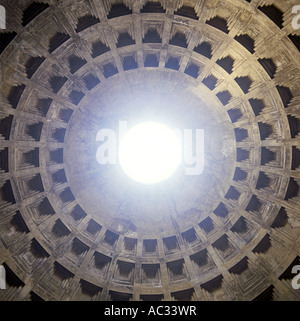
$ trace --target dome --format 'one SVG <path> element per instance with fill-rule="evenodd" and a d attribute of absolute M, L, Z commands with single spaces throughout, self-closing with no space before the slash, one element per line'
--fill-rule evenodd
<path fill-rule="evenodd" d="M 275 300 L 296 301 L 300 299 L 300 292 L 292 284 L 294 266 L 300 265 L 300 211 L 300 108 L 300 32 L 295 27 L 294 1 L 222 0 L 163 0 L 157 1 L 137 0 L 41 1 L 19 0 L 3 2 L 6 13 L 6 28 L 0 31 L 1 88 L 0 93 L 0 261 L 6 272 L 6 290 L 0 290 L 0 300 L 5 301 L 174 301 L 230 301 Z M 96 155 L 105 138 L 97 139 L 98 132 L 106 128 L 119 143 L 120 122 L 126 122 L 128 128 L 143 122 L 158 122 L 180 131 L 184 137 L 195 138 L 198 129 L 204 134 L 203 152 L 198 155 L 199 145 L 172 176 L 158 184 L 144 185 L 129 178 L 116 163 L 99 164 Z M 197 157 L 201 154 L 203 168 L 197 171 Z"/>

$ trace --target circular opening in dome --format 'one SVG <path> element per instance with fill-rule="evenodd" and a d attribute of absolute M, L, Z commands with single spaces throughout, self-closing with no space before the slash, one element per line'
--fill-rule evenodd
<path fill-rule="evenodd" d="M 172 176 L 176 171 L 180 164 L 182 159 L 182 151 L 181 140 L 174 130 L 163 124 L 155 122 L 144 122 L 133 127 L 126 132 L 120 141 L 119 150 L 119 163 L 124 172 L 132 179 L 138 182 L 148 185 L 155 184 L 165 180 Z"/>

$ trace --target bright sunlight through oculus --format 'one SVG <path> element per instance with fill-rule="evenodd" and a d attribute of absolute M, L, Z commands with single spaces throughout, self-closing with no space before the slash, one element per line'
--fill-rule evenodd
<path fill-rule="evenodd" d="M 123 170 L 131 179 L 144 184 L 149 185 L 157 183 L 167 179 L 174 174 L 181 162 L 182 158 L 182 150 L 181 141 L 176 132 L 164 124 L 153 122 L 146 122 L 135 126 L 128 130 L 121 139 L 119 147 L 119 159 L 120 165 Z"/>

